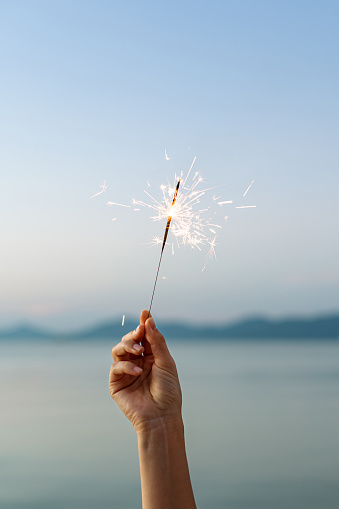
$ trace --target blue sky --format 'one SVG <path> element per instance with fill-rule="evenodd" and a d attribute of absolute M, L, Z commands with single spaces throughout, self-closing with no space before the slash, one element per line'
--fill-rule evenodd
<path fill-rule="evenodd" d="M 0 326 L 22 320 L 67 329 L 126 314 L 136 316 L 149 302 L 160 251 L 147 245 L 153 235 L 163 235 L 164 225 L 151 222 L 145 210 L 137 215 L 128 210 L 107 208 L 107 200 L 130 203 L 132 196 L 141 199 L 148 180 L 155 194 L 160 183 L 173 179 L 175 172 L 186 171 L 196 154 L 196 166 L 209 186 L 217 186 L 232 199 L 240 197 L 250 182 L 256 180 L 247 197 L 258 208 L 233 211 L 217 238 L 217 260 L 201 272 L 206 253 L 183 248 L 165 252 L 153 308 L 155 317 L 219 322 L 254 314 L 274 316 L 315 314 L 339 310 L 338 171 L 338 26 L 339 4 L 331 1 L 218 1 L 204 2 L 23 1 L 0 2 L 1 113 L 0 190 L 1 257 Z M 105 180 L 109 186 L 107 192 L 87 202 Z M 172 160 L 165 161 L 165 147 Z"/>

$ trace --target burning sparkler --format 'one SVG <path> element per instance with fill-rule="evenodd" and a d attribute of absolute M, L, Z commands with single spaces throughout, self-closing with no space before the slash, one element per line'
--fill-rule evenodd
<path fill-rule="evenodd" d="M 207 192 L 216 188 L 212 187 L 204 187 L 204 180 L 198 171 L 194 173 L 192 170 L 196 160 L 195 156 L 186 176 L 181 175 L 175 177 L 176 185 L 165 184 L 160 187 L 162 194 L 162 198 L 156 198 L 149 193 L 150 184 L 147 180 L 147 189 L 143 189 L 147 198 L 144 202 L 133 198 L 131 204 L 108 201 L 106 205 L 123 208 L 128 208 L 136 212 L 145 207 L 151 210 L 153 214 L 150 218 L 156 221 L 166 221 L 164 237 L 153 237 L 151 244 L 161 247 L 160 257 L 157 269 L 149 310 L 150 314 L 162 259 L 170 228 L 178 246 L 185 245 L 201 250 L 208 245 L 208 251 L 202 271 L 204 271 L 210 259 L 216 258 L 215 246 L 218 232 L 222 228 L 217 219 L 217 214 L 223 206 L 241 209 L 254 208 L 255 205 L 236 204 L 233 200 L 220 196 L 220 191 L 204 204 Z M 108 189 L 105 181 L 100 191 L 87 199 L 91 199 L 101 194 Z M 241 197 L 244 199 L 254 183 L 253 179 Z M 224 223 L 228 221 L 229 216 L 221 214 L 220 220 Z M 165 155 L 166 161 L 170 159 L 165 149 Z M 172 241 L 172 254 L 174 254 L 174 245 Z M 116 216 L 111 221 L 116 221 Z M 124 325 L 124 316 L 122 323 Z"/>
<path fill-rule="evenodd" d="M 207 192 L 214 188 L 198 188 L 205 181 L 197 171 L 191 180 L 189 177 L 196 159 L 195 157 L 186 176 L 180 175 L 180 193 L 178 194 L 176 189 L 169 184 L 161 186 L 162 195 L 162 199 L 155 199 L 145 188 L 144 192 L 149 199 L 148 201 L 133 200 L 133 204 L 139 206 L 148 208 L 156 213 L 150 218 L 156 221 L 165 221 L 169 216 L 173 217 L 173 222 L 171 226 L 171 231 L 175 238 L 178 244 L 189 245 L 200 250 L 203 245 L 209 245 L 211 241 L 210 232 L 214 234 L 221 226 L 211 219 L 211 205 L 203 207 L 200 204 L 203 197 Z M 163 241 L 158 237 L 154 237 L 152 243 L 158 246 Z M 175 193 L 175 201 L 171 200 Z"/>

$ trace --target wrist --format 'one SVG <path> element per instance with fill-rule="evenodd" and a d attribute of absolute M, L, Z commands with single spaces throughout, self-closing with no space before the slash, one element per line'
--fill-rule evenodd
<path fill-rule="evenodd" d="M 181 413 L 176 414 L 165 415 L 160 417 L 154 418 L 139 424 L 135 431 L 136 431 L 137 437 L 139 441 L 151 435 L 164 435 L 183 434 L 184 428 L 183 420 Z"/>

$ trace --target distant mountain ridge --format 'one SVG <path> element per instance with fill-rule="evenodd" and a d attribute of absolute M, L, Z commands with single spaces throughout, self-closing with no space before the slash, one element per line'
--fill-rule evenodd
<path fill-rule="evenodd" d="M 339 314 L 309 318 L 292 318 L 280 319 L 254 318 L 242 320 L 233 323 L 220 325 L 197 325 L 181 322 L 158 322 L 158 326 L 165 337 L 191 340 L 207 338 L 216 339 L 263 339 L 267 340 L 282 339 L 330 339 L 335 340 L 339 339 Z M 39 339 L 44 340 L 103 340 L 107 339 L 114 340 L 118 339 L 129 331 L 134 329 L 139 321 L 127 318 L 122 328 L 121 320 L 115 320 L 76 332 L 68 333 L 60 333 L 39 329 L 29 325 L 23 325 L 0 331 L 0 339 L 23 340 Z"/>

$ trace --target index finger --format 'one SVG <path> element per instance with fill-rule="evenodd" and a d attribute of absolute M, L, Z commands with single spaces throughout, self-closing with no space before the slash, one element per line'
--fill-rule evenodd
<path fill-rule="evenodd" d="M 122 341 L 126 341 L 131 340 L 139 342 L 143 339 L 145 332 L 145 328 L 144 324 L 140 324 L 135 330 L 131 331 L 124 336 L 123 335 Z"/>
<path fill-rule="evenodd" d="M 112 352 L 113 361 L 115 362 L 123 360 L 128 360 L 136 358 L 141 355 L 144 349 L 139 343 L 132 340 L 124 340 L 119 343 L 113 347 Z"/>
<path fill-rule="evenodd" d="M 144 333 L 144 336 L 141 341 L 144 348 L 144 355 L 150 355 L 152 354 L 152 350 L 151 346 L 147 340 Z M 141 313 L 140 318 L 140 324 L 145 325 L 146 322 L 149 317 L 152 316 L 149 311 L 149 310 L 144 309 Z"/>
<path fill-rule="evenodd" d="M 113 347 L 112 352 L 113 361 L 124 360 L 132 360 L 138 357 L 143 350 L 143 346 L 141 350 L 133 350 L 133 344 L 139 344 L 144 336 L 145 329 L 143 324 L 141 324 L 133 331 L 131 331 L 124 336 L 123 337 L 121 342 Z"/>

